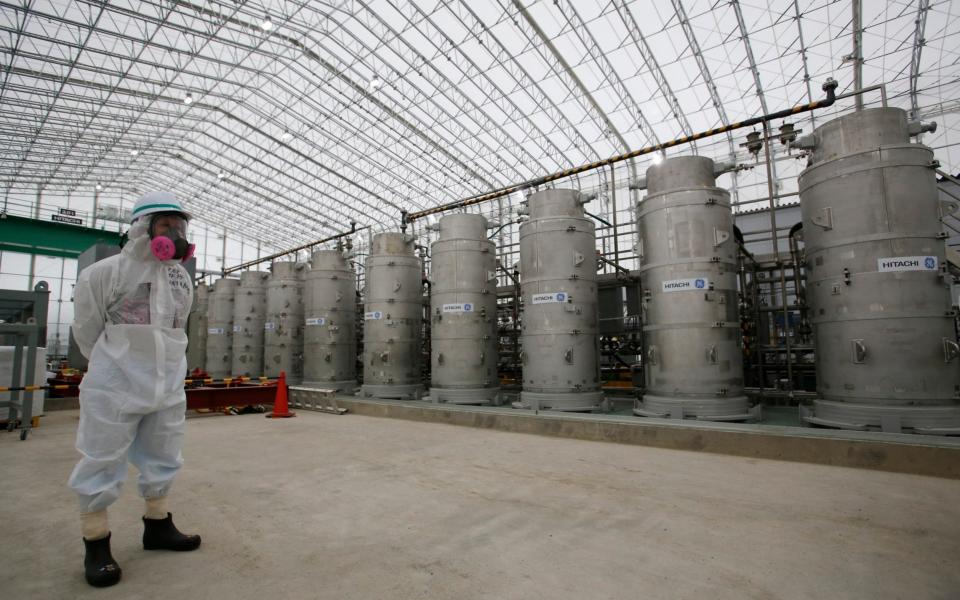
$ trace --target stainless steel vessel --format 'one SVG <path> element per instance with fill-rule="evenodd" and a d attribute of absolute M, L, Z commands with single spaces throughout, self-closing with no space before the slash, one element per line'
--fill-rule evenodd
<path fill-rule="evenodd" d="M 799 177 L 807 276 L 807 293 L 816 346 L 816 372 L 819 398 L 810 409 L 802 408 L 802 415 L 808 423 L 852 429 L 880 429 L 893 432 L 960 433 L 960 365 L 945 257 L 943 213 L 957 210 L 955 201 L 940 201 L 935 180 L 933 151 L 910 141 L 910 137 L 928 128 L 908 121 L 905 111 L 895 108 L 875 108 L 844 115 L 817 128 L 813 134 L 798 141 L 798 145 L 811 150 L 809 167 Z"/>
<path fill-rule="evenodd" d="M 320 250 L 312 255 L 311 268 L 305 279 L 304 290 L 304 386 L 333 389 L 345 393 L 352 393 L 357 386 L 356 377 L 356 277 L 348 257 L 343 250 Z"/>
<path fill-rule="evenodd" d="M 433 402 L 459 404 L 493 404 L 497 399 L 499 387 L 497 375 L 496 270 L 496 246 L 487 239 L 487 221 L 483 216 L 474 214 L 450 214 L 439 221 L 439 238 L 431 247 L 431 383 L 430 398 Z"/>
<path fill-rule="evenodd" d="M 235 293 L 239 283 L 238 279 L 221 278 L 215 282 L 213 291 L 209 294 L 208 307 L 206 357 L 206 370 L 210 377 L 220 379 L 231 375 L 232 363 L 232 345 Z"/>
<path fill-rule="evenodd" d="M 595 226 L 584 214 L 582 204 L 587 200 L 578 191 L 566 189 L 551 189 L 532 194 L 527 201 L 528 220 L 520 226 L 521 291 L 523 304 L 522 327 L 522 352 L 523 386 L 518 407 L 537 410 L 588 411 L 598 409 L 603 401 L 599 372 L 598 304 L 596 280 L 597 268 Z"/>
<path fill-rule="evenodd" d="M 263 367 L 264 345 L 264 324 L 266 320 L 266 285 L 269 273 L 261 271 L 248 271 L 241 274 L 240 283 L 236 290 L 234 308 L 232 374 L 236 376 L 258 377 L 264 374 Z"/>
<path fill-rule="evenodd" d="M 206 349 L 208 322 L 208 306 L 210 289 L 206 283 L 200 282 L 194 290 L 194 300 L 187 328 L 188 343 L 187 354 L 188 372 L 198 369 L 205 370 L 206 364 Z"/>
<path fill-rule="evenodd" d="M 671 158 L 649 168 L 646 173 L 647 195 L 637 206 L 638 238 L 637 248 L 644 296 L 642 302 L 646 391 L 633 411 L 637 416 L 728 420 L 744 420 L 751 417 L 744 388 L 737 294 L 737 256 L 729 193 L 716 186 L 714 161 L 693 155 Z"/>
<path fill-rule="evenodd" d="M 281 371 L 285 372 L 288 385 L 301 383 L 303 370 L 303 281 L 305 264 L 289 261 L 274 261 L 271 266 L 271 274 L 267 283 L 266 300 L 266 320 L 264 324 L 264 372 L 270 378 L 278 377 Z"/>
<path fill-rule="evenodd" d="M 422 283 L 422 266 L 420 258 L 414 254 L 414 237 L 403 233 L 387 232 L 373 236 L 365 268 L 366 276 L 364 307 L 364 380 L 360 395 L 368 397 L 418 399 L 423 391 L 421 367 L 423 302 Z"/>

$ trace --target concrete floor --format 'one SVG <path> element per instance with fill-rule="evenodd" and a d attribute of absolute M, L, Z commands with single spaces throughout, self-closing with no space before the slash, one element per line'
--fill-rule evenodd
<path fill-rule="evenodd" d="M 114 554 L 125 571 L 120 585 L 102 591 L 87 587 L 82 578 L 82 548 L 72 494 L 64 484 L 77 457 L 72 445 L 77 411 L 50 412 L 25 443 L 14 434 L 0 434 L 0 515 L 4 597 L 19 598 L 347 599 L 510 599 L 855 598 L 960 599 L 960 481 L 889 473 L 527 435 L 399 420 L 302 412 L 295 419 L 275 421 L 256 415 L 189 419 L 185 463 L 170 499 L 177 524 L 185 531 L 203 534 L 202 549 L 188 554 L 144 552 L 140 545 L 142 503 L 136 495 L 133 470 L 122 499 L 111 509 Z"/>

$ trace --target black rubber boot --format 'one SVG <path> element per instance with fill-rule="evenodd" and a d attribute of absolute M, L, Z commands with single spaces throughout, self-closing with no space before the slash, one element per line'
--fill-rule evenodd
<path fill-rule="evenodd" d="M 86 581 L 93 587 L 107 587 L 118 583 L 121 577 L 122 570 L 112 556 L 110 548 L 110 539 L 112 534 L 108 534 L 105 538 L 91 541 L 83 538 L 86 551 L 84 561 Z"/>
<path fill-rule="evenodd" d="M 150 519 L 143 517 L 144 526 L 143 545 L 145 550 L 157 550 L 190 551 L 197 549 L 201 543 L 200 535 L 187 535 L 180 532 L 173 523 L 171 515 L 168 511 L 166 519 Z"/>

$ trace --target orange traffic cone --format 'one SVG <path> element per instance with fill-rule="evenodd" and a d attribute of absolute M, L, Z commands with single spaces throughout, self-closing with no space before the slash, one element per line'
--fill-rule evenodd
<path fill-rule="evenodd" d="M 289 411 L 287 395 L 287 386 L 285 376 L 285 372 L 281 370 L 277 385 L 277 392 L 273 411 L 265 416 L 268 418 L 287 418 L 296 416 L 294 412 Z"/>

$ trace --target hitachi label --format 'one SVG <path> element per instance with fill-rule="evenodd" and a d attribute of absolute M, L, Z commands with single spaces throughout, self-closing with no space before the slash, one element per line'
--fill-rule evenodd
<path fill-rule="evenodd" d="M 233 328 L 233 332 L 235 333 L 239 333 L 243 331 L 242 325 L 234 325 Z"/>
<path fill-rule="evenodd" d="M 532 295 L 532 304 L 558 303 L 562 303 L 567 301 L 569 297 L 566 292 L 556 292 L 552 293 L 540 293 Z"/>
<path fill-rule="evenodd" d="M 306 318 L 306 326 L 320 326 L 325 325 L 325 318 L 321 317 L 316 318 Z"/>
<path fill-rule="evenodd" d="M 442 312 L 447 313 L 469 313 L 474 311 L 474 305 L 471 303 L 457 303 L 453 304 L 442 304 Z"/>
<path fill-rule="evenodd" d="M 938 267 L 938 259 L 934 256 L 910 256 L 906 257 L 887 257 L 878 259 L 878 271 L 883 272 L 926 271 L 935 271 Z"/>
<path fill-rule="evenodd" d="M 668 292 L 695 291 L 709 289 L 711 283 L 705 278 L 694 278 L 692 279 L 684 279 L 666 280 L 662 282 L 662 291 L 666 293 Z"/>
<path fill-rule="evenodd" d="M 213 335 L 223 335 L 225 332 L 224 328 L 208 328 L 208 334 Z"/>
<path fill-rule="evenodd" d="M 373 311 L 371 312 L 365 312 L 365 320 L 381 320 L 383 317 L 383 313 L 380 311 Z"/>
<path fill-rule="evenodd" d="M 270 322 L 266 322 L 264 325 L 264 330 L 267 331 L 271 331 L 275 329 L 276 327 L 274 323 Z"/>

